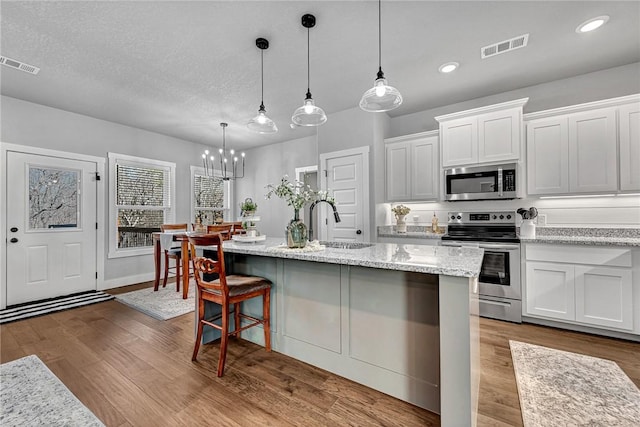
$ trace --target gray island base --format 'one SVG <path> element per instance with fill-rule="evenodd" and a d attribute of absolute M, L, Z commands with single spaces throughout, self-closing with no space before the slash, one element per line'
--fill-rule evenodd
<path fill-rule="evenodd" d="M 340 249 L 330 248 L 317 252 L 298 252 L 277 248 L 281 239 L 270 238 L 260 244 L 224 242 L 227 271 L 266 277 L 274 283 L 271 296 L 271 325 L 273 350 L 344 377 L 441 415 L 441 426 L 475 426 L 476 422 L 479 379 L 479 348 L 477 278 L 481 265 L 483 253 L 482 249 L 416 245 L 378 244 L 358 249 Z M 244 303 L 242 312 L 261 317 L 262 303 L 257 298 Z M 242 333 L 242 338 L 263 345 L 263 332 L 258 328 L 252 328 Z M 208 342 L 218 338 L 219 332 L 208 327 L 202 341 Z M 207 316 L 220 309 L 216 305 L 207 305 Z"/>

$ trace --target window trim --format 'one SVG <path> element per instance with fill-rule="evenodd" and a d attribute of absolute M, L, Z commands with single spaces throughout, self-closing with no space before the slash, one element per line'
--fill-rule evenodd
<path fill-rule="evenodd" d="M 225 190 L 224 205 L 225 207 L 223 216 L 225 221 L 233 221 L 234 215 L 234 191 L 233 180 L 224 181 L 226 186 Z M 205 168 L 191 165 L 190 170 L 190 217 L 189 221 L 191 222 L 195 221 L 195 187 L 194 189 L 195 175 L 206 176 Z"/>
<path fill-rule="evenodd" d="M 116 178 L 116 166 L 120 163 L 125 163 L 143 166 L 153 166 L 169 169 L 169 205 L 168 216 L 164 222 L 171 223 L 175 222 L 176 208 L 176 163 L 116 153 L 108 152 L 109 174 L 109 220 L 108 235 L 109 243 L 108 258 L 118 258 L 153 254 L 153 247 L 119 249 L 117 246 L 117 229 Z"/>

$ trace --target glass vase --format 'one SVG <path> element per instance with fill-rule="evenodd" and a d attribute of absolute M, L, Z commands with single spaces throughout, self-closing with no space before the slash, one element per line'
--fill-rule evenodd
<path fill-rule="evenodd" d="M 299 211 L 297 208 L 294 212 L 294 217 L 289 223 L 286 228 L 286 236 L 287 244 L 289 248 L 303 248 L 306 246 L 308 234 L 307 226 L 300 220 L 299 215 Z"/>

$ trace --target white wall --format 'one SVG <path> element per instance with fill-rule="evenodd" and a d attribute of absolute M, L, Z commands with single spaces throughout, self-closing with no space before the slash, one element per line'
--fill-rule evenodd
<path fill-rule="evenodd" d="M 190 222 L 190 165 L 199 165 L 200 156 L 205 147 L 186 141 L 61 110 L 8 97 L 3 95 L 0 99 L 1 105 L 1 123 L 0 140 L 4 143 L 10 143 L 90 155 L 106 158 L 108 152 L 113 152 L 167 161 L 176 162 L 176 222 Z M 105 259 L 105 285 L 110 287 L 128 284 L 128 277 L 152 277 L 153 269 L 153 260 L 151 255 L 111 259 Z M 108 162 L 107 174 L 101 182 L 106 186 L 105 217 L 108 222 Z M 108 235 L 99 233 L 99 237 L 108 253 Z M 249 168 L 252 160 L 248 159 Z"/>

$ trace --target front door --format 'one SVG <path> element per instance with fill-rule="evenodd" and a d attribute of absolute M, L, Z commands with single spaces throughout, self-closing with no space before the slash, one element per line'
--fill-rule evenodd
<path fill-rule="evenodd" d="M 7 155 L 7 201 L 6 205 L 7 223 L 7 306 L 86 291 L 95 290 L 97 282 L 96 277 L 96 180 L 97 164 L 93 162 L 14 152 L 9 151 Z"/>
<path fill-rule="evenodd" d="M 334 241 L 344 241 L 359 242 L 368 241 L 368 218 L 364 217 L 368 214 L 368 156 L 368 151 L 358 149 L 341 152 L 331 153 L 322 156 L 322 165 L 325 170 L 324 189 L 330 189 L 334 197 L 341 222 L 335 223 L 331 208 L 326 204 L 322 204 L 320 229 L 325 240 Z"/>

